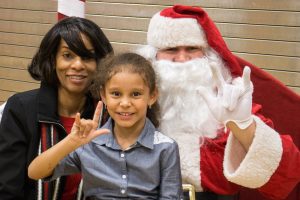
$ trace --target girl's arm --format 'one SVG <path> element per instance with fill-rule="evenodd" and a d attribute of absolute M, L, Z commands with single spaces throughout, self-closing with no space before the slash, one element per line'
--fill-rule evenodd
<path fill-rule="evenodd" d="M 69 134 L 68 136 L 58 143 L 41 154 L 32 161 L 28 168 L 28 176 L 31 178 L 36 180 L 47 177 L 51 175 L 54 169 L 59 162 L 61 160 L 70 153 L 80 146 L 77 142 L 72 140 L 72 139 Z"/>
<path fill-rule="evenodd" d="M 100 129 L 96 130 L 98 125 L 98 122 L 100 118 L 102 107 L 102 102 L 99 102 L 96 108 L 93 120 L 80 119 L 80 114 L 78 113 L 76 114 L 75 121 L 71 130 L 70 134 L 58 143 L 41 154 L 33 160 L 29 166 L 28 171 L 28 176 L 35 180 L 47 177 L 52 174 L 54 169 L 59 162 L 66 156 L 73 151 L 79 147 L 87 143 L 96 137 L 102 134 L 108 133 L 110 131 L 106 129 Z"/>

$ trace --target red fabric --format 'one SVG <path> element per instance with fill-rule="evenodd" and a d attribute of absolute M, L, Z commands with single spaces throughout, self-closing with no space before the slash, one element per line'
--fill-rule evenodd
<path fill-rule="evenodd" d="M 289 135 L 282 135 L 282 141 L 284 150 L 284 154 L 280 163 L 280 165 L 268 183 L 259 189 L 261 191 L 268 191 L 270 192 L 266 194 L 269 198 L 273 197 L 273 199 L 276 199 L 278 195 L 279 196 L 281 195 L 281 191 L 290 191 L 294 188 L 296 184 L 294 180 L 298 178 L 299 181 L 300 177 L 299 169 L 300 163 L 300 158 L 299 154 L 294 154 L 297 149 L 295 146 L 291 145 L 290 144 L 292 140 Z M 294 161 L 292 165 L 290 163 L 290 159 Z M 285 180 L 285 182 L 282 182 L 283 176 Z M 300 199 L 300 195 L 299 194 L 298 199 Z"/>
<path fill-rule="evenodd" d="M 238 192 L 239 188 L 240 187 L 228 181 L 225 177 L 222 170 L 223 168 L 224 151 L 228 136 L 228 133 L 224 134 L 220 134 L 218 138 L 212 139 L 207 138 L 200 148 L 200 153 L 201 157 L 200 161 L 201 177 L 201 184 L 204 191 L 212 191 L 218 194 L 227 195 L 234 194 Z"/>
<path fill-rule="evenodd" d="M 64 190 L 61 200 L 72 200 L 76 199 L 78 188 L 79 185 L 81 180 L 81 174 L 79 173 L 80 174 L 75 174 L 67 176 L 66 179 Z M 69 135 L 70 132 L 72 127 L 75 120 L 75 118 L 61 117 L 60 118 L 61 122 Z"/>
<path fill-rule="evenodd" d="M 206 34 L 208 45 L 214 49 L 222 58 L 230 69 L 233 76 L 240 76 L 244 67 L 247 65 L 251 68 L 251 79 L 254 85 L 253 101 L 262 105 L 262 114 L 271 119 L 274 123 L 274 129 L 282 134 L 289 134 L 292 138 L 295 144 L 300 148 L 300 118 L 298 117 L 300 112 L 300 96 L 289 89 L 276 79 L 266 72 L 259 68 L 231 53 L 217 28 L 214 23 L 203 9 L 199 7 L 195 7 L 179 5 L 175 5 L 175 6 L 165 9 L 159 14 L 166 17 L 181 18 L 193 18 L 197 20 Z M 256 191 L 245 189 L 240 195 L 240 199 L 246 200 L 263 199 L 263 197 Z M 300 184 L 293 190 L 293 191 L 286 200 L 300 200 Z M 284 141 L 282 145 L 286 145 Z M 203 174 L 206 173 L 202 171 Z M 202 155 L 201 158 L 203 160 Z"/>

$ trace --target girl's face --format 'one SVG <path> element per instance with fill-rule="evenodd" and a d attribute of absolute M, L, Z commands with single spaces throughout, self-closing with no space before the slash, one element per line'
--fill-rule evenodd
<path fill-rule="evenodd" d="M 90 59 L 82 58 L 70 50 L 66 42 L 62 39 L 58 48 L 56 56 L 56 73 L 60 84 L 59 85 L 59 93 L 81 95 L 85 93 L 92 80 L 93 74 L 95 73 L 97 64 L 95 59 Z M 93 52 L 94 50 L 92 45 L 86 36 L 82 35 L 82 39 L 87 49 Z"/>
<path fill-rule="evenodd" d="M 121 71 L 112 76 L 110 80 L 106 82 L 105 88 L 101 91 L 101 95 L 103 100 L 107 107 L 108 112 L 115 122 L 115 129 L 119 129 L 142 130 L 146 119 L 147 107 L 155 102 L 157 98 L 157 93 L 150 94 L 149 86 L 146 85 L 142 76 L 137 73 L 134 73 L 126 71 Z"/>

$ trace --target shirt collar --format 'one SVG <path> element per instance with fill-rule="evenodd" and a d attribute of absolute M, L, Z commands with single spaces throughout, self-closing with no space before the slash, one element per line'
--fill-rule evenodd
<path fill-rule="evenodd" d="M 120 149 L 120 147 L 117 143 L 113 134 L 113 121 L 110 117 L 109 119 L 101 128 L 109 129 L 111 131 L 107 134 L 101 135 L 95 138 L 92 142 L 97 144 L 100 145 L 104 145 L 113 149 Z M 154 133 L 156 130 L 154 126 L 148 118 L 146 118 L 146 122 L 142 131 L 137 140 L 137 145 L 143 146 L 150 149 L 153 149 L 154 137 Z"/>

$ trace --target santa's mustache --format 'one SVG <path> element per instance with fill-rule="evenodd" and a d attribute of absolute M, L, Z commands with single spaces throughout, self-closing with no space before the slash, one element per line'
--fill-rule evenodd
<path fill-rule="evenodd" d="M 171 91 L 169 90 L 175 89 L 177 93 L 181 88 L 185 90 L 194 88 L 198 86 L 206 86 L 210 87 L 215 84 L 212 81 L 212 73 L 210 65 L 207 58 L 206 57 L 202 58 L 195 59 L 187 62 L 182 63 L 178 63 L 165 60 L 155 61 L 154 63 L 154 67 L 158 75 L 161 87 L 162 90 L 166 90 Z"/>

